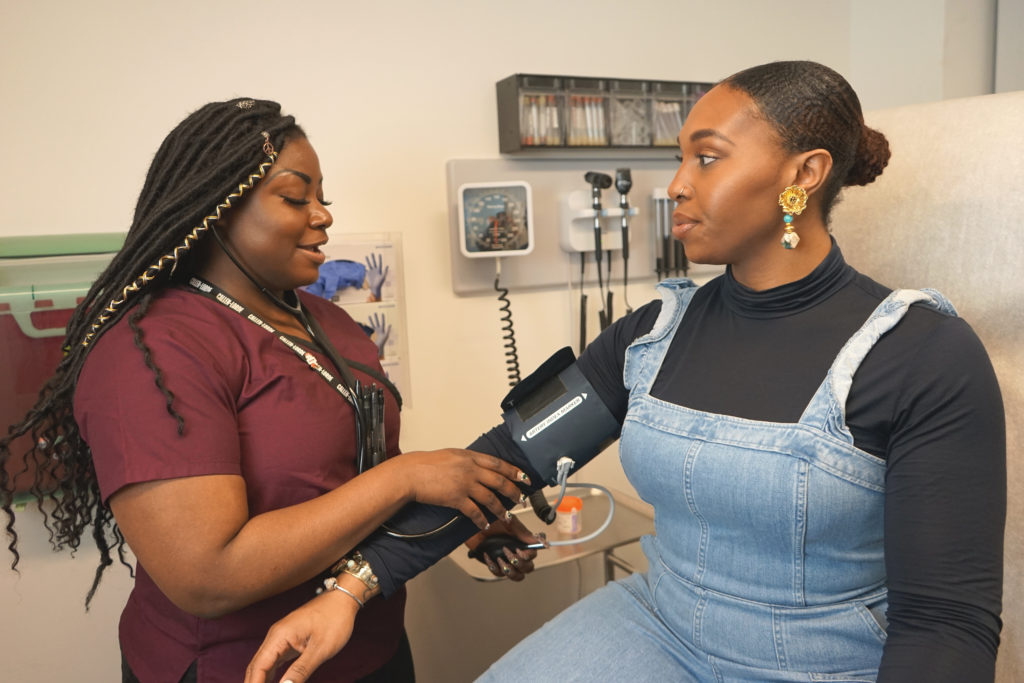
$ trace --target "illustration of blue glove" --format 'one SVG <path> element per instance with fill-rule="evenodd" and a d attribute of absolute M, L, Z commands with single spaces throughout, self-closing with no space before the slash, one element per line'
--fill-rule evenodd
<path fill-rule="evenodd" d="M 374 253 L 366 257 L 366 279 L 373 301 L 380 301 L 382 288 L 387 278 L 389 271 L 389 266 L 383 266 L 383 257 Z"/>
<path fill-rule="evenodd" d="M 320 266 L 318 280 L 304 289 L 309 292 L 326 299 L 332 299 L 339 289 L 350 287 L 360 287 L 366 276 L 366 267 L 362 264 L 349 260 L 343 260 L 339 259 L 326 262 Z"/>

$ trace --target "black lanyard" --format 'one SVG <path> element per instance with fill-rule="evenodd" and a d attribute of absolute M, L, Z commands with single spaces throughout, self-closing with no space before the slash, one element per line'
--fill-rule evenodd
<path fill-rule="evenodd" d="M 386 439 L 384 415 L 385 404 L 383 390 L 373 383 L 368 387 L 362 385 L 353 375 L 349 364 L 335 349 L 315 319 L 304 311 L 299 303 L 291 311 L 309 334 L 314 342 L 330 359 L 341 376 L 340 380 L 320 364 L 314 355 L 214 285 L 198 277 L 192 276 L 188 283 L 195 291 L 209 299 L 219 303 L 272 334 L 326 382 L 352 406 L 355 416 L 357 451 L 357 473 L 382 462 L 386 455 Z"/>

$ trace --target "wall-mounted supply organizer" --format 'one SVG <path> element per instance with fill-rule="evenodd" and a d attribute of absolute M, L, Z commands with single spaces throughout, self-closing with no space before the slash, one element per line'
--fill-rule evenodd
<path fill-rule="evenodd" d="M 92 234 L 52 235 L 0 238 L 0 345 L 5 355 L 0 361 L 0 427 L 4 430 L 21 420 L 35 403 L 42 388 L 62 359 L 65 328 L 75 308 L 124 242 L 125 233 L 96 233 Z M 35 468 L 23 469 L 21 456 L 33 445 L 30 435 L 22 435 L 10 445 L 12 456 L 4 466 L 16 492 L 26 492 L 34 482 Z M 18 494 L 16 501 L 27 501 L 27 495 Z"/>
<path fill-rule="evenodd" d="M 505 153 L 527 152 L 538 149 L 622 148 L 631 149 L 674 147 L 679 129 L 696 100 L 712 87 L 712 83 L 515 74 L 496 83 L 500 152 Z"/>

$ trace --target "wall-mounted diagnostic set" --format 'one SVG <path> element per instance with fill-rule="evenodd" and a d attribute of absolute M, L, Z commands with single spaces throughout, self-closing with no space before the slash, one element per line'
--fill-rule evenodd
<path fill-rule="evenodd" d="M 597 285 L 599 328 L 606 329 L 615 319 L 613 284 L 622 300 L 618 311 L 633 312 L 626 295 L 630 272 L 643 278 L 686 275 L 689 266 L 681 245 L 671 237 L 671 213 L 674 206 L 664 187 L 677 165 L 664 147 L 673 147 L 686 115 L 711 84 L 702 82 L 672 82 L 515 74 L 497 83 L 500 152 L 512 155 L 497 159 L 451 160 L 447 166 L 452 258 L 453 290 L 459 294 L 484 293 L 492 277 L 502 305 L 510 391 L 502 403 L 504 418 L 516 443 L 548 484 L 559 489 L 554 505 L 538 490 L 529 499 L 540 519 L 550 524 L 568 486 L 604 489 L 592 484 L 568 483 L 567 477 L 596 454 L 617 434 L 618 424 L 577 368 L 571 347 L 565 347 L 533 373 L 521 380 L 506 288 L 501 286 L 503 257 L 530 256 L 506 263 L 506 287 L 527 288 L 567 286 L 571 297 L 579 289 L 579 352 L 588 342 L 588 293 Z M 481 545 L 476 553 L 499 557 L 503 546 L 522 544 L 505 536 Z M 635 224 L 649 236 L 650 249 L 630 249 Z M 591 534 L 551 545 L 580 543 L 602 532 L 615 510 L 612 500 L 607 520 Z M 494 257 L 494 272 L 482 260 Z"/>

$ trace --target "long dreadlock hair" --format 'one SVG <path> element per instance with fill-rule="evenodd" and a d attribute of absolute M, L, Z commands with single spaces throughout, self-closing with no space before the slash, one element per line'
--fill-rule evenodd
<path fill-rule="evenodd" d="M 66 329 L 65 356 L 42 389 L 32 410 L 0 440 L 0 506 L 5 514 L 14 571 L 19 562 L 13 505 L 16 480 L 31 472 L 32 480 L 27 492 L 35 497 L 54 550 L 76 550 L 88 529 L 101 555 L 85 604 L 87 610 L 105 569 L 113 563 L 112 552 L 115 548 L 120 562 L 132 570 L 125 558 L 125 541 L 101 495 L 89 447 L 81 437 L 73 415 L 73 392 L 85 359 L 103 333 L 124 316 L 134 331 L 136 343 L 166 400 L 168 414 L 177 421 L 179 435 L 184 430 L 183 418 L 173 409 L 173 396 L 164 385 L 161 371 L 153 361 L 138 325 L 155 293 L 188 274 L 196 260 L 192 248 L 235 203 L 262 178 L 288 140 L 305 135 L 291 116 L 282 115 L 279 103 L 242 98 L 205 105 L 187 117 L 164 139 L 149 168 L 125 242 L 76 308 Z M 16 439 L 28 444 L 24 452 L 11 453 Z M 16 476 L 8 473 L 8 460 L 21 470 Z"/>

